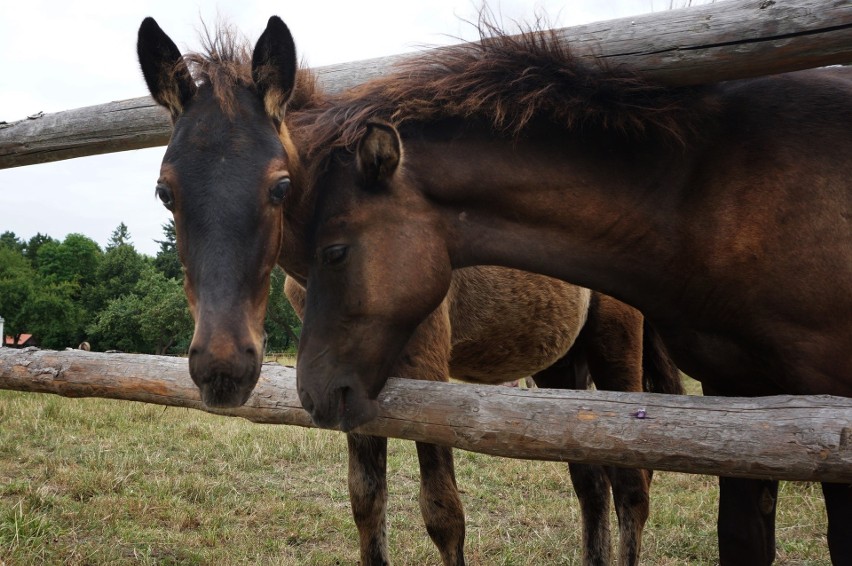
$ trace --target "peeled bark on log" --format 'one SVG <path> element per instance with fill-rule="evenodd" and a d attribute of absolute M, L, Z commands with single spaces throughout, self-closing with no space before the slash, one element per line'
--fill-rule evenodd
<path fill-rule="evenodd" d="M 778 396 L 758 398 L 732 398 L 508 388 L 391 379 L 380 396 L 379 419 L 359 428 L 357 432 L 434 443 L 499 456 L 528 459 L 581 462 L 705 474 L 788 480 L 813 480 L 852 483 L 852 399 L 828 396 Z M 294 368 L 265 364 L 259 382 L 247 405 L 231 410 L 207 409 L 188 375 L 187 359 L 158 356 L 0 348 L 0 389 L 52 393 L 68 397 L 101 397 L 193 408 L 261 423 L 313 426 L 297 397 Z"/>
<path fill-rule="evenodd" d="M 560 29 L 554 33 L 579 55 L 604 61 L 611 68 L 628 68 L 640 73 L 651 80 L 672 86 L 708 83 L 852 62 L 852 4 L 847 0 L 732 0 L 722 2 Z M 133 99 L 49 114 L 8 124 L 0 124 L 0 169 L 99 154 L 167 145 L 171 129 L 167 113 L 147 97 Z M 321 86 L 330 93 L 338 92 L 389 72 L 406 55 L 395 55 L 316 68 Z"/>

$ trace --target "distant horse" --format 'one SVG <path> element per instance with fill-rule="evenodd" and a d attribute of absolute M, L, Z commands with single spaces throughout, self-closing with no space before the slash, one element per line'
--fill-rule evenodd
<path fill-rule="evenodd" d="M 287 203 L 291 175 L 298 174 L 297 156 L 283 118 L 283 104 L 298 90 L 290 108 L 312 108 L 323 103 L 306 72 L 296 86 L 295 52 L 289 32 L 281 20 L 272 17 L 252 53 L 240 47 L 228 29 L 207 40 L 209 54 L 186 57 L 196 71 L 197 85 L 177 48 L 151 18 L 140 27 L 138 51 L 145 78 L 154 99 L 171 112 L 174 128 L 155 193 L 175 216 L 178 249 L 186 273 L 185 286 L 196 330 L 190 349 L 190 372 L 208 406 L 242 405 L 257 380 L 263 348 L 262 323 L 269 290 L 269 274 L 284 251 L 282 203 Z M 549 278 L 504 268 L 484 267 L 458 271 L 445 301 L 426 318 L 392 368 L 395 375 L 418 379 L 446 380 L 448 374 L 469 381 L 497 383 L 533 374 L 541 386 L 585 389 L 590 373 L 598 387 L 623 391 L 681 392 L 678 374 L 657 337 L 636 310 L 611 298 Z M 609 564 L 609 488 L 611 483 L 620 527 L 620 564 L 637 564 L 643 527 L 648 515 L 649 471 L 582 465 L 569 466 L 583 512 L 584 552 L 586 563 Z M 353 511 L 360 535 L 362 564 L 389 563 L 385 526 L 386 488 L 386 439 L 349 433 L 349 485 Z M 451 449 L 417 442 L 421 471 L 421 508 L 428 531 L 446 564 L 463 564 L 464 517 L 454 475 Z M 286 291 L 299 312 L 304 306 L 304 289 L 289 278 Z"/>
<path fill-rule="evenodd" d="M 679 368 L 700 380 L 706 394 L 733 396 L 787 394 L 852 394 L 852 68 L 832 68 L 687 88 L 652 85 L 633 75 L 581 63 L 552 34 L 528 32 L 509 37 L 496 30 L 480 43 L 437 50 L 403 66 L 399 72 L 346 92 L 312 114 L 295 115 L 290 125 L 307 176 L 294 185 L 285 207 L 284 268 L 306 281 L 308 292 L 297 370 L 299 396 L 317 424 L 354 428 L 376 416 L 376 398 L 413 331 L 443 299 L 450 286 L 452 269 L 479 264 L 502 265 L 545 274 L 604 292 L 639 308 L 661 334 Z M 719 539 L 721 564 L 769 565 L 775 557 L 774 522 L 778 482 L 720 477 Z M 830 553 L 834 564 L 852 564 L 852 487 L 823 482 Z"/>

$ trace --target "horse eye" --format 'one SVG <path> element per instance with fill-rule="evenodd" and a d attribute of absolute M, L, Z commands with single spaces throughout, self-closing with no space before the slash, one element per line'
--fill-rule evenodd
<path fill-rule="evenodd" d="M 173 208 L 174 202 L 172 193 L 168 186 L 161 183 L 156 186 L 155 194 L 161 201 L 166 208 L 171 211 Z"/>
<path fill-rule="evenodd" d="M 348 246 L 344 245 L 333 245 L 322 250 L 322 261 L 324 265 L 331 266 L 337 265 L 343 262 L 346 258 L 348 254 Z"/>
<path fill-rule="evenodd" d="M 290 179 L 285 177 L 279 180 L 270 190 L 270 197 L 273 203 L 278 204 L 282 202 L 289 190 L 291 184 Z"/>

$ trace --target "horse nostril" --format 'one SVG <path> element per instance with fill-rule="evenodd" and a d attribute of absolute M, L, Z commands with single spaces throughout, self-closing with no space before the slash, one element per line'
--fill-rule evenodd
<path fill-rule="evenodd" d="M 256 355 L 256 349 L 253 347 L 247 347 L 245 351 L 246 354 L 252 357 L 255 357 Z"/>
<path fill-rule="evenodd" d="M 197 355 L 201 352 L 200 351 L 198 347 L 191 347 L 189 350 L 189 356 L 192 357 Z"/>

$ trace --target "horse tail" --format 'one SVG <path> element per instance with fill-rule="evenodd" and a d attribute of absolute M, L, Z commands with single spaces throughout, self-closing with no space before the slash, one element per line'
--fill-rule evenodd
<path fill-rule="evenodd" d="M 643 324 L 643 390 L 647 392 L 671 394 L 681 394 L 685 393 L 678 368 L 677 368 L 660 336 L 645 317 Z"/>

